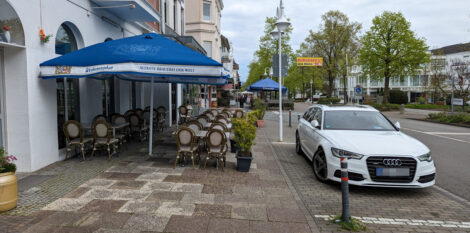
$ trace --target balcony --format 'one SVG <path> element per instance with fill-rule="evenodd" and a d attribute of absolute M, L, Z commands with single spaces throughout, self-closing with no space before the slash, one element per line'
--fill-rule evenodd
<path fill-rule="evenodd" d="M 143 22 L 161 22 L 161 17 L 157 10 L 145 0 L 89 0 L 98 6 L 92 7 L 98 10 L 102 10 L 107 11 L 116 16 L 126 21 Z"/>
<path fill-rule="evenodd" d="M 226 51 L 223 51 L 222 54 L 222 59 L 221 57 L 222 63 L 229 63 L 231 61 L 230 57 L 230 53 Z"/>

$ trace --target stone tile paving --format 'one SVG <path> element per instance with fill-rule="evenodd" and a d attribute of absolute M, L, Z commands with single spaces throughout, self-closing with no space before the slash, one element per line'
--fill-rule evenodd
<path fill-rule="evenodd" d="M 312 232 L 306 220 L 296 203 L 280 170 L 275 161 L 271 151 L 267 149 L 264 137 L 260 136 L 253 150 L 254 158 L 250 172 L 244 173 L 236 171 L 236 160 L 233 153 L 228 155 L 225 171 L 215 169 L 215 162 L 210 160 L 205 170 L 189 166 L 173 168 L 176 147 L 171 145 L 172 138 L 165 139 L 155 149 L 159 154 L 155 157 L 150 158 L 140 153 L 120 157 L 98 172 L 88 175 L 77 185 L 64 191 L 62 195 L 29 216 L 15 219 L 16 222 L 24 222 L 23 225 L 8 224 L 3 228 L 7 232 L 181 232 Z M 100 160 L 82 162 L 70 161 L 71 166 L 88 167 L 84 163 L 91 164 Z M 10 216 L 0 216 L 0 223 L 11 221 Z M 66 185 L 56 187 L 64 189 Z"/>
<path fill-rule="evenodd" d="M 367 223 L 369 231 L 386 232 L 470 232 L 470 206 L 445 195 L 434 188 L 420 189 L 401 189 L 362 187 L 350 186 L 351 215 L 357 216 Z M 328 222 L 324 216 L 337 215 L 341 213 L 341 188 L 339 184 L 333 183 L 324 184 L 315 179 L 308 158 L 295 154 L 295 127 L 284 127 L 285 138 L 283 143 L 277 143 L 278 127 L 277 122 L 271 121 L 266 121 L 263 133 L 272 143 L 272 148 L 278 158 L 281 165 L 299 196 L 303 204 L 314 219 L 321 232 L 333 232 L 337 230 L 337 226 Z"/>

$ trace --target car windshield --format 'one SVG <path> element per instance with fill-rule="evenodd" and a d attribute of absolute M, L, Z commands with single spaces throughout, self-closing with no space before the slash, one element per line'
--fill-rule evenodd
<path fill-rule="evenodd" d="M 324 120 L 324 129 L 329 130 L 362 130 L 385 131 L 392 131 L 396 130 L 394 127 L 381 113 L 373 111 L 325 111 Z"/>

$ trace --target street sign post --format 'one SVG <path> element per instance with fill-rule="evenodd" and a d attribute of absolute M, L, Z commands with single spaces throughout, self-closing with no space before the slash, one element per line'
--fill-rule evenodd
<path fill-rule="evenodd" d="M 355 87 L 355 91 L 356 95 L 362 95 L 362 87 L 360 87 L 359 85 Z"/>

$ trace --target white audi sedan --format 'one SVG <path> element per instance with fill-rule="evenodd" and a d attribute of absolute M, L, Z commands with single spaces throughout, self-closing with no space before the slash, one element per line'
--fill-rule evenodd
<path fill-rule="evenodd" d="M 335 106 L 315 105 L 308 108 L 301 119 L 296 130 L 296 150 L 298 154 L 305 154 L 312 162 L 313 172 L 317 179 L 323 182 L 330 180 L 340 182 L 341 173 L 340 166 L 340 156 L 348 157 L 349 183 L 354 185 L 388 187 L 399 187 L 422 188 L 434 185 L 436 171 L 429 148 L 417 140 L 401 132 L 399 123 L 392 124 L 388 119 L 377 110 L 369 106 Z"/>

